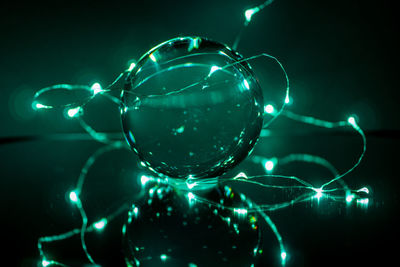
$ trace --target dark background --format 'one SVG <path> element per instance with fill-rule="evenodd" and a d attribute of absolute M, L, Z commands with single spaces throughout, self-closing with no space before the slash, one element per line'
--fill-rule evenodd
<path fill-rule="evenodd" d="M 3 1 L 0 5 L 0 98 L 1 176 L 0 180 L 2 213 L 1 217 L 3 253 L 12 262 L 11 266 L 36 266 L 37 258 L 36 241 L 39 236 L 58 233 L 79 225 L 79 216 L 66 201 L 66 193 L 73 187 L 84 161 L 99 145 L 89 141 L 74 142 L 41 140 L 17 142 L 10 137 L 82 132 L 77 122 L 65 119 L 62 114 L 54 112 L 34 112 L 30 106 L 35 90 L 57 83 L 91 84 L 96 81 L 109 83 L 127 66 L 129 60 L 138 58 L 149 49 L 161 42 L 180 35 L 195 35 L 204 36 L 231 45 L 243 22 L 243 11 L 261 1 L 175 1 L 83 2 L 61 1 L 41 2 Z M 271 217 L 278 226 L 287 246 L 289 266 L 315 266 L 323 264 L 344 265 L 369 263 L 376 259 L 384 267 L 397 257 L 398 221 L 398 177 L 397 173 L 399 141 L 395 131 L 399 129 L 398 108 L 398 29 L 395 25 L 397 13 L 392 1 L 300 1 L 276 0 L 273 4 L 254 16 L 237 50 L 245 56 L 266 52 L 278 57 L 284 64 L 290 78 L 293 100 L 292 111 L 334 121 L 342 120 L 351 114 L 357 114 L 360 126 L 367 131 L 368 147 L 366 158 L 357 170 L 345 179 L 352 188 L 368 186 L 372 189 L 372 198 L 368 209 L 304 205 L 272 213 Z M 324 132 L 320 136 L 312 131 L 305 135 L 296 135 L 296 130 L 305 128 L 297 123 L 283 120 L 272 125 L 280 134 L 260 143 L 255 152 L 267 156 L 306 152 L 327 157 L 342 171 L 351 166 L 360 151 L 360 142 L 357 136 Z M 98 172 L 117 184 L 117 176 L 127 183 L 130 170 L 127 166 L 134 156 L 122 151 L 119 156 L 106 159 Z M 88 117 L 99 130 L 119 131 L 118 110 L 98 100 L 99 107 L 87 112 Z M 286 172 L 315 174 L 296 166 Z M 107 242 L 101 241 L 103 251 L 107 251 Z M 73 249 L 66 256 L 74 259 Z M 271 254 L 277 252 L 276 245 L 272 246 Z M 264 260 L 262 265 L 269 265 L 268 260 Z"/>

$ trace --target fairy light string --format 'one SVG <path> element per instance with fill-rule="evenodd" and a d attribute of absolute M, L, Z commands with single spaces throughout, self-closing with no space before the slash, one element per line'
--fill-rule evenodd
<path fill-rule="evenodd" d="M 250 160 L 256 164 L 262 164 L 265 169 L 265 174 L 254 176 L 249 176 L 242 172 L 233 177 L 227 178 L 219 178 L 219 184 L 243 183 L 252 184 L 260 187 L 281 190 L 296 190 L 300 192 L 296 197 L 280 203 L 257 204 L 244 196 L 248 204 L 248 208 L 223 206 L 224 208 L 231 211 L 233 215 L 239 216 L 250 213 L 258 214 L 270 228 L 278 242 L 280 253 L 280 261 L 283 267 L 286 263 L 289 255 L 285 248 L 282 236 L 277 227 L 266 212 L 280 210 L 304 202 L 324 198 L 349 204 L 355 202 L 362 207 L 368 205 L 368 195 L 370 190 L 366 187 L 358 189 L 350 189 L 343 179 L 359 166 L 366 152 L 367 145 L 366 136 L 354 117 L 350 117 L 346 120 L 335 122 L 331 122 L 308 116 L 297 114 L 285 108 L 291 101 L 289 93 L 290 88 L 288 75 L 282 63 L 276 57 L 263 53 L 223 66 L 212 66 L 208 76 L 200 78 L 198 82 L 169 93 L 176 94 L 202 83 L 210 77 L 216 71 L 222 71 L 234 65 L 262 58 L 273 60 L 280 68 L 285 78 L 285 96 L 278 109 L 271 104 L 265 105 L 264 111 L 265 122 L 263 128 L 268 128 L 277 118 L 282 116 L 298 122 L 328 129 L 345 128 L 350 128 L 362 137 L 362 151 L 354 164 L 347 170 L 341 173 L 327 160 L 317 155 L 303 154 L 292 154 L 279 158 L 275 157 L 267 158 L 260 156 L 250 156 Z M 85 234 L 94 231 L 101 231 L 117 217 L 128 211 L 128 221 L 137 218 L 139 211 L 137 207 L 129 207 L 126 203 L 114 212 L 94 222 L 89 223 L 81 198 L 86 178 L 92 166 L 101 155 L 120 149 L 128 149 L 126 143 L 119 139 L 112 139 L 106 134 L 98 132 L 88 123 L 84 119 L 84 109 L 96 96 L 104 96 L 117 105 L 122 105 L 121 100 L 113 96 L 110 92 L 119 91 L 132 94 L 115 86 L 135 70 L 136 64 L 131 62 L 128 68 L 118 75 L 116 79 L 104 88 L 99 83 L 95 83 L 91 86 L 62 84 L 52 86 L 41 89 L 35 94 L 32 105 L 35 110 L 63 109 L 67 117 L 78 121 L 80 125 L 95 141 L 104 144 L 88 158 L 79 175 L 75 188 L 69 195 L 71 203 L 78 209 L 82 220 L 81 227 L 53 236 L 39 237 L 37 246 L 41 258 L 40 262 L 42 266 L 68 266 L 63 263 L 52 259 L 45 252 L 43 245 L 68 239 L 74 236 L 80 236 L 81 246 L 90 264 L 96 264 L 90 253 L 85 241 Z M 329 170 L 333 176 L 318 187 L 300 177 L 275 174 L 277 167 L 296 161 L 319 165 Z M 188 201 L 221 208 L 222 203 L 217 203 L 197 195 L 195 189 L 198 184 L 212 184 L 216 181 L 212 179 L 188 179 L 186 188 Z M 70 102 L 56 104 L 41 102 L 41 98 L 47 93 L 58 91 L 68 93 L 77 91 L 86 92 L 85 96 Z M 246 10 L 244 14 L 245 21 L 232 46 L 235 51 L 241 39 L 243 31 L 250 23 L 254 15 L 275 1 L 269 0 L 257 6 Z M 170 186 L 174 188 L 174 184 L 164 177 L 155 175 L 136 177 L 141 180 L 144 192 L 146 187 L 150 182 Z M 289 185 L 280 185 L 276 183 L 281 180 L 288 181 L 294 183 Z M 189 50 L 195 49 L 199 44 L 195 39 Z M 341 187 L 330 188 L 337 182 Z M 200 54 L 193 53 L 187 57 L 195 57 Z M 122 232 L 126 231 L 126 225 L 123 225 Z"/>

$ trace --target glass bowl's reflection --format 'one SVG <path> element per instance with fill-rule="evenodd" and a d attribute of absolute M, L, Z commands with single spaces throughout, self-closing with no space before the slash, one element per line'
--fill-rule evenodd
<path fill-rule="evenodd" d="M 261 251 L 262 236 L 259 225 L 259 218 L 257 214 L 247 213 L 247 209 L 253 205 L 244 195 L 236 193 L 228 186 L 216 186 L 212 189 L 192 192 L 179 190 L 163 184 L 153 184 L 147 187 L 148 193 L 142 201 L 133 205 L 130 210 L 127 222 L 123 228 L 123 240 L 127 266 L 252 266 L 256 262 Z M 209 204 L 197 198 L 205 199 L 213 203 L 220 203 L 220 205 Z M 229 207 L 236 207 L 232 211 Z"/>

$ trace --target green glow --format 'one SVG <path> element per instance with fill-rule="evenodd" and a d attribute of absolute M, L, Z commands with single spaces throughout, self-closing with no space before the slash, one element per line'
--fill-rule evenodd
<path fill-rule="evenodd" d="M 81 109 L 81 107 L 75 107 L 77 108 L 72 108 L 67 110 L 67 115 L 71 118 L 76 117 L 78 116 Z"/>
<path fill-rule="evenodd" d="M 168 258 L 169 257 L 165 254 L 161 254 L 160 257 L 161 261 L 165 262 Z"/>
<path fill-rule="evenodd" d="M 320 199 L 323 195 L 323 191 L 322 188 L 314 188 L 312 189 L 316 192 L 316 196 L 315 194 L 314 198 L 317 198 L 319 201 Z"/>
<path fill-rule="evenodd" d="M 246 10 L 244 14 L 245 16 L 246 21 L 247 23 L 251 21 L 252 16 L 260 10 L 258 9 L 260 8 L 257 7 L 253 8 Z"/>
<path fill-rule="evenodd" d="M 236 175 L 233 179 L 245 178 L 246 180 L 248 178 L 246 174 L 244 172 L 240 172 L 240 173 Z"/>
<path fill-rule="evenodd" d="M 250 87 L 248 82 L 245 78 L 243 81 L 244 87 L 248 90 L 250 90 Z"/>
<path fill-rule="evenodd" d="M 266 105 L 264 109 L 266 113 L 270 114 L 274 113 L 275 109 L 273 105 L 269 104 L 267 105 Z"/>
<path fill-rule="evenodd" d="M 156 63 L 157 61 L 157 60 L 153 53 L 151 54 L 149 55 L 151 56 L 149 56 L 152 61 Z"/>
<path fill-rule="evenodd" d="M 129 72 L 133 70 L 136 65 L 137 64 L 133 62 L 128 66 L 130 67 L 126 70 L 129 71 Z"/>
<path fill-rule="evenodd" d="M 43 259 L 42 262 L 42 266 L 45 267 L 50 265 L 51 263 L 52 262 L 45 259 Z"/>
<path fill-rule="evenodd" d="M 367 187 L 363 187 L 363 188 L 357 190 L 357 192 L 363 192 L 367 194 L 369 194 L 370 191 L 369 190 Z"/>
<path fill-rule="evenodd" d="M 346 198 L 346 202 L 349 203 L 353 202 L 352 201 L 355 197 L 353 194 L 349 194 Z"/>
<path fill-rule="evenodd" d="M 197 185 L 197 182 L 191 182 L 189 178 L 188 180 L 187 178 L 186 185 L 188 188 L 189 189 L 191 189 Z"/>
<path fill-rule="evenodd" d="M 351 116 L 351 117 L 348 118 L 348 123 L 349 123 L 354 126 L 355 124 L 356 126 L 356 122 L 355 118 Z"/>
<path fill-rule="evenodd" d="M 75 203 L 78 202 L 78 197 L 76 192 L 75 191 L 71 191 L 69 195 L 69 197 L 71 201 L 71 202 Z"/>
<path fill-rule="evenodd" d="M 94 95 L 95 95 L 103 91 L 101 85 L 98 83 L 94 83 L 91 87 L 92 90 Z"/>
<path fill-rule="evenodd" d="M 201 41 L 201 39 L 197 37 L 193 38 L 192 38 L 188 48 L 188 52 L 190 52 L 194 49 L 198 49 Z"/>
<path fill-rule="evenodd" d="M 287 257 L 287 253 L 284 251 L 282 251 L 281 254 L 282 264 L 284 265 L 285 262 Z"/>
<path fill-rule="evenodd" d="M 248 212 L 248 210 L 244 208 L 234 208 L 233 212 L 239 215 L 240 216 L 245 216 Z"/>
<path fill-rule="evenodd" d="M 271 103 L 264 107 L 265 113 L 271 114 L 272 119 L 264 126 L 266 127 L 281 114 L 291 119 L 312 125 L 327 128 L 346 127 L 351 126 L 363 137 L 363 151 L 357 162 L 346 172 L 339 174 L 329 162 L 317 156 L 302 154 L 293 154 L 279 160 L 279 165 L 297 160 L 319 164 L 329 169 L 335 177 L 319 188 L 314 188 L 312 184 L 294 176 L 288 176 L 267 174 L 249 177 L 244 172 L 223 181 L 247 182 L 268 188 L 280 189 L 303 190 L 308 192 L 282 203 L 275 203 L 262 205 L 247 209 L 239 207 L 227 207 L 240 216 L 244 216 L 250 212 L 262 212 L 263 217 L 274 233 L 279 243 L 281 253 L 279 253 L 284 266 L 288 255 L 284 249 L 281 236 L 273 222 L 263 211 L 273 211 L 285 208 L 305 201 L 309 201 L 315 198 L 319 200 L 324 196 L 328 199 L 350 203 L 360 196 L 349 193 L 354 191 L 349 189 L 342 179 L 346 175 L 353 171 L 359 164 L 364 155 L 366 147 L 365 135 L 357 124 L 356 116 L 349 116 L 346 121 L 331 122 L 297 114 L 290 111 L 283 110 L 285 104 L 289 104 L 293 101 L 289 96 L 289 82 L 288 77 L 281 63 L 275 57 L 264 54 L 242 60 L 245 62 L 263 56 L 273 59 L 279 64 L 286 77 L 286 96 L 281 107 L 276 108 Z M 80 235 L 82 246 L 90 262 L 95 263 L 85 248 L 84 236 L 87 231 L 102 230 L 113 217 L 104 218 L 97 222 L 91 227 L 87 227 L 87 218 L 78 195 L 81 191 L 85 177 L 91 164 L 95 161 L 96 157 L 89 159 L 82 171 L 78 181 L 77 190 L 69 193 L 70 202 L 76 203 L 82 218 L 82 227 L 56 236 L 40 238 L 38 242 L 39 251 L 42 257 L 42 266 L 48 266 L 57 262 L 45 260 L 42 243 L 63 240 L 75 235 Z M 245 27 L 251 21 L 252 16 L 274 1 L 270 0 L 258 6 L 245 11 Z M 69 104 L 62 107 L 77 107 L 68 109 L 66 113 L 70 118 L 78 116 L 90 99 L 79 104 L 82 105 Z M 268 180 L 258 182 L 258 180 L 272 177 L 282 179 L 286 179 L 296 185 L 281 186 L 272 183 L 268 185 Z M 256 164 L 264 163 L 265 170 L 269 173 L 276 167 L 277 161 L 269 159 L 265 161 L 260 161 Z M 194 200 L 211 205 L 212 203 L 201 198 L 190 192 L 187 195 L 190 205 Z M 95 83 L 90 87 L 86 86 L 84 90 L 93 90 L 93 96 L 103 91 L 99 83 Z M 82 86 L 57 85 L 45 90 L 82 88 Z M 362 198 L 355 201 L 360 207 L 367 207 L 369 203 L 369 198 Z M 200 44 L 200 39 L 194 38 L 187 50 L 197 49 Z M 37 102 L 33 102 L 32 107 L 38 109 L 50 109 L 56 106 L 47 106 Z M 142 186 L 157 179 L 141 175 L 140 179 Z M 216 71 L 227 67 L 212 66 L 208 75 L 208 78 Z M 139 211 L 136 206 L 131 211 L 131 215 L 137 217 Z M 371 193 L 368 188 L 363 187 L 355 192 Z M 198 183 L 186 181 L 187 187 L 191 189 Z M 165 254 L 160 254 L 161 261 L 166 261 L 169 257 Z M 236 50 L 240 37 L 240 33 L 232 48 Z M 149 57 L 153 62 L 157 62 L 155 55 L 150 53 Z M 132 62 L 127 70 L 131 71 L 135 68 L 136 64 Z M 175 130 L 179 133 L 184 133 L 184 125 Z M 249 90 L 249 83 L 244 79 L 243 86 Z M 340 183 L 341 187 L 328 187 L 336 182 Z M 149 193 L 153 194 L 154 190 L 150 188 Z M 86 131 L 91 132 L 87 127 L 83 127 Z M 104 140 L 111 143 L 106 137 Z M 142 167 L 147 165 L 141 162 Z M 93 137 L 98 141 L 102 139 Z M 226 221 L 230 223 L 230 217 Z M 110 88 L 106 87 L 106 91 Z"/>
<path fill-rule="evenodd" d="M 108 222 L 106 218 L 104 218 L 94 224 L 94 227 L 97 228 L 95 229 L 100 231 L 103 230 L 105 228 Z"/>
<path fill-rule="evenodd" d="M 148 182 L 153 180 L 154 179 L 145 175 L 142 175 L 140 180 L 141 180 L 142 187 L 143 186 L 145 186 Z"/>
<path fill-rule="evenodd" d="M 221 70 L 221 67 L 215 65 L 214 64 L 211 68 L 209 73 L 208 76 L 209 78 L 215 71 L 220 70 Z"/>
<path fill-rule="evenodd" d="M 176 129 L 176 132 L 180 134 L 184 132 L 185 126 L 183 125 L 181 126 L 180 127 Z"/>
<path fill-rule="evenodd" d="M 291 97 L 288 96 L 290 95 L 286 95 L 285 100 L 285 104 L 291 104 L 293 101 Z"/>
<path fill-rule="evenodd" d="M 196 199 L 195 195 L 191 192 L 190 191 L 187 195 L 189 202 L 190 205 L 194 203 L 192 202 Z"/>
<path fill-rule="evenodd" d="M 44 109 L 48 108 L 48 107 L 40 103 L 36 103 L 32 106 L 34 106 L 34 108 L 39 109 Z"/>
<path fill-rule="evenodd" d="M 267 172 L 270 172 L 274 169 L 275 165 L 274 161 L 272 160 L 267 160 L 264 165 L 265 168 Z"/>
<path fill-rule="evenodd" d="M 368 198 L 364 198 L 362 199 L 358 199 L 357 202 L 359 204 L 368 205 L 369 201 L 369 199 Z"/>

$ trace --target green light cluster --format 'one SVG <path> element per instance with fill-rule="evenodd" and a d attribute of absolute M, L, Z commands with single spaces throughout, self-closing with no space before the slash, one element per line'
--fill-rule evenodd
<path fill-rule="evenodd" d="M 266 212 L 279 210 L 302 202 L 329 199 L 349 204 L 354 203 L 358 206 L 364 208 L 368 207 L 370 190 L 366 187 L 356 190 L 350 189 L 343 179 L 359 165 L 366 153 L 366 137 L 353 115 L 346 120 L 335 122 L 326 121 L 310 116 L 300 115 L 285 109 L 287 105 L 292 104 L 292 100 L 289 95 L 289 78 L 281 62 L 273 56 L 264 53 L 238 61 L 232 64 L 263 58 L 271 59 L 279 65 L 285 77 L 286 82 L 285 97 L 280 107 L 276 107 L 271 104 L 265 105 L 264 112 L 265 121 L 264 128 L 266 128 L 279 117 L 283 116 L 298 122 L 329 129 L 340 128 L 349 128 L 361 136 L 363 144 L 361 153 L 352 167 L 345 172 L 339 173 L 334 166 L 325 159 L 316 155 L 304 154 L 292 154 L 279 158 L 275 157 L 269 158 L 257 156 L 250 156 L 252 161 L 263 166 L 265 173 L 255 176 L 248 176 L 245 172 L 240 172 L 234 177 L 218 179 L 222 183 L 233 183 L 237 182 L 252 184 L 265 188 L 303 190 L 307 191 L 281 203 L 255 205 L 252 201 L 248 208 L 238 207 L 225 207 L 238 217 L 253 213 L 259 214 L 269 226 L 279 244 L 281 265 L 285 265 L 289 257 L 284 245 L 282 237 L 274 223 Z M 130 63 L 128 68 L 118 76 L 116 80 L 104 88 L 98 83 L 89 86 L 60 84 L 39 90 L 35 95 L 32 105 L 35 110 L 63 109 L 66 118 L 77 120 L 85 131 L 93 137 L 93 139 L 106 145 L 97 150 L 86 162 L 82 169 L 75 187 L 69 194 L 69 199 L 74 207 L 78 209 L 82 220 L 81 227 L 57 235 L 42 237 L 38 240 L 38 248 L 41 258 L 40 262 L 42 266 L 65 266 L 63 263 L 50 259 L 44 250 L 43 245 L 57 241 L 68 239 L 76 235 L 80 236 L 82 248 L 90 264 L 97 264 L 88 251 L 85 240 L 85 233 L 104 230 L 113 219 L 129 210 L 133 212 L 129 217 L 132 221 L 138 217 L 139 209 L 135 207 L 122 206 L 114 212 L 89 223 L 81 198 L 82 189 L 88 172 L 98 157 L 105 153 L 119 149 L 127 149 L 126 143 L 121 140 L 112 140 L 106 134 L 98 132 L 85 122 L 82 116 L 86 105 L 99 94 L 106 97 L 116 104 L 121 104 L 120 100 L 107 93 L 116 90 L 113 86 L 135 68 L 136 63 Z M 276 174 L 280 167 L 295 161 L 319 165 L 329 170 L 332 175 L 324 184 L 317 186 L 295 176 L 288 176 Z M 215 179 L 193 179 L 189 177 L 184 183 L 189 203 L 200 203 L 211 206 L 220 207 L 222 203 L 215 203 L 196 194 L 196 187 L 215 184 Z M 49 92 L 60 91 L 72 91 L 81 90 L 89 92 L 86 97 L 73 102 L 54 104 L 40 102 L 41 98 Z M 178 187 L 174 180 L 155 175 L 155 176 L 142 175 L 138 178 L 144 188 L 148 182 L 168 183 L 171 187 Z M 272 3 L 274 0 L 269 0 L 258 6 L 248 9 L 244 12 L 245 20 L 244 27 L 248 26 L 254 15 Z M 228 68 L 231 64 L 224 66 L 211 66 L 208 78 L 217 71 Z M 291 185 L 279 185 L 266 178 L 275 178 L 275 181 L 286 180 L 295 183 Z M 232 47 L 235 51 L 241 38 L 242 30 L 238 35 Z M 169 256 L 165 253 L 158 256 L 162 262 L 168 261 Z M 189 49 L 196 49 L 199 45 L 195 38 Z M 176 129 L 176 133 L 180 134 L 186 129 L 183 125 Z M 150 57 L 153 62 L 157 62 L 157 56 L 151 53 Z M 244 80 L 244 87 L 248 89 L 248 85 Z M 122 228 L 122 233 L 127 229 Z M 340 186 L 334 187 L 337 183 Z M 146 167 L 145 162 L 142 167 Z"/>

